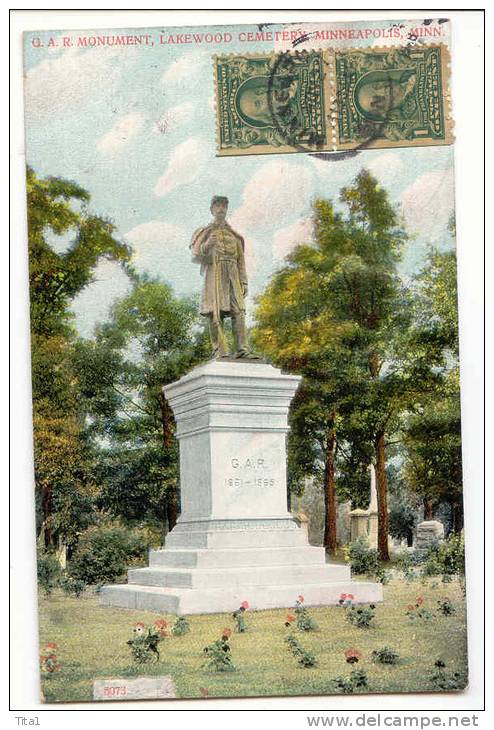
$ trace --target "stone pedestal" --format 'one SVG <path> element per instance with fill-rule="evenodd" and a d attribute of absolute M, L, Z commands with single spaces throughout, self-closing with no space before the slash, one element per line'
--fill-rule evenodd
<path fill-rule="evenodd" d="M 287 510 L 286 477 L 286 442 L 288 407 L 301 379 L 259 362 L 218 360 L 200 366 L 163 390 L 175 415 L 180 446 L 180 464 L 182 512 L 176 526 L 167 536 L 164 549 L 150 551 L 149 567 L 128 570 L 128 585 L 104 586 L 101 596 L 103 603 L 116 606 L 184 614 L 231 612 L 246 599 L 252 609 L 292 606 L 299 594 L 303 594 L 307 605 L 337 604 L 341 592 L 353 593 L 357 602 L 382 601 L 382 586 L 374 583 L 351 583 L 349 566 L 325 563 L 325 549 L 309 546 L 306 531 L 300 528 Z"/>

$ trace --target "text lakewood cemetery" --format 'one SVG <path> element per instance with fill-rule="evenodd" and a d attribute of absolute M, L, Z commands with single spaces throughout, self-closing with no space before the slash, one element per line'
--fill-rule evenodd
<path fill-rule="evenodd" d="M 31 42 L 33 47 L 38 48 L 64 47 L 68 48 L 77 47 L 83 48 L 129 46 L 181 45 L 196 44 L 215 45 L 232 43 L 238 41 L 243 43 L 274 42 L 290 42 L 303 46 L 304 40 L 329 41 L 380 39 L 410 37 L 416 39 L 424 37 L 441 37 L 443 33 L 441 26 L 434 27 L 422 26 L 406 31 L 401 26 L 393 25 L 389 27 L 356 29 L 344 28 L 319 30 L 309 33 L 300 29 L 263 31 L 215 32 L 160 33 L 156 38 L 151 34 L 133 34 L 91 35 L 51 37 L 44 41 L 41 37 L 33 37 Z"/>

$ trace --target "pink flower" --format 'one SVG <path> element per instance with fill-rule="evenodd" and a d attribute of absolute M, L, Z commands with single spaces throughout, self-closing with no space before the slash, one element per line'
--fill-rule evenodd
<path fill-rule="evenodd" d="M 424 601 L 422 597 L 418 597 L 416 601 L 417 606 L 418 605 L 422 605 Z"/>
<path fill-rule="evenodd" d="M 347 599 L 347 594 L 345 593 L 341 593 L 340 596 L 340 600 L 344 601 L 345 600 Z"/>
<path fill-rule="evenodd" d="M 299 595 L 298 597 L 298 601 L 301 603 L 305 602 L 303 601 L 305 600 L 303 595 Z"/>
<path fill-rule="evenodd" d="M 243 601 L 241 605 L 241 608 L 246 609 L 250 608 L 249 607 L 249 605 L 248 601 Z"/>
<path fill-rule="evenodd" d="M 224 628 L 222 632 L 222 638 L 228 638 L 230 637 L 232 633 L 231 629 L 227 627 L 228 628 Z"/>
<path fill-rule="evenodd" d="M 347 600 L 354 600 L 354 595 L 352 594 L 347 594 L 346 596 Z"/>

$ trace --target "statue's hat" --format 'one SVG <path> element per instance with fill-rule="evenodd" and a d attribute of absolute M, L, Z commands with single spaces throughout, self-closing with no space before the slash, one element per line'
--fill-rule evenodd
<path fill-rule="evenodd" d="M 211 204 L 211 208 L 214 204 L 219 203 L 224 203 L 228 206 L 229 201 L 227 197 L 225 196 L 215 195 L 212 197 Z"/>

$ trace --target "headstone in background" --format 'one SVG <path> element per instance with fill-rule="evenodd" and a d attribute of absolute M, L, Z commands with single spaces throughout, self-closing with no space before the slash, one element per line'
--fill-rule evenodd
<path fill-rule="evenodd" d="M 348 544 L 351 540 L 351 519 L 350 515 L 351 511 L 351 501 L 349 500 L 342 503 L 339 503 L 337 509 L 337 541 L 339 545 L 343 545 Z"/>
<path fill-rule="evenodd" d="M 351 524 L 351 542 L 353 542 L 360 537 L 364 537 L 368 540 L 368 528 L 369 512 L 358 508 L 350 512 Z"/>
<path fill-rule="evenodd" d="M 439 520 L 428 520 L 420 523 L 417 527 L 416 533 L 415 548 L 419 550 L 424 550 L 434 544 L 438 543 L 444 539 L 444 526 Z"/>

